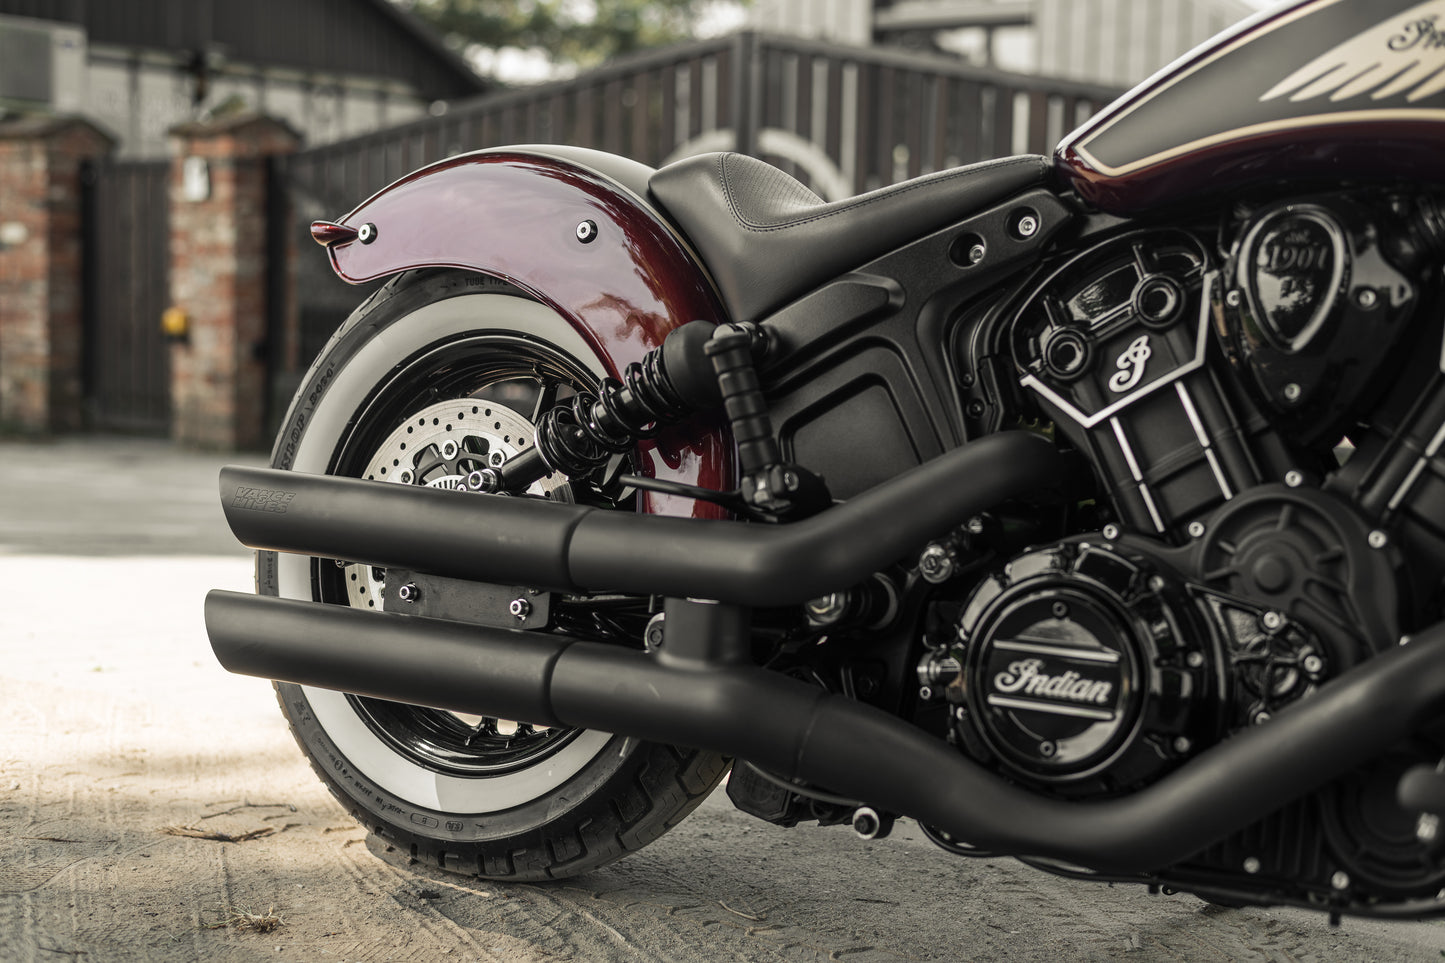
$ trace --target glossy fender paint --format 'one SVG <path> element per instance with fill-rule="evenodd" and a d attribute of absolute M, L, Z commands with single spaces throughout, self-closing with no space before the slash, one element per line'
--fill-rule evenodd
<path fill-rule="evenodd" d="M 613 377 L 661 343 L 671 330 L 691 320 L 727 321 L 707 275 L 672 231 L 629 190 L 594 170 L 555 157 L 503 149 L 456 156 L 409 174 L 368 199 L 338 223 L 360 234 L 357 239 L 334 242 L 326 249 L 339 276 L 358 283 L 422 267 L 458 267 L 505 279 L 556 310 L 592 345 Z M 715 422 L 699 420 L 641 444 L 642 474 L 714 489 L 727 489 L 734 483 L 732 444 Z M 651 513 L 716 518 L 725 515 L 716 505 L 646 492 L 646 509 Z"/>
<path fill-rule="evenodd" d="M 1107 212 L 1128 216 L 1153 207 L 1285 178 L 1400 178 L 1445 184 L 1445 0 L 1303 0 L 1258 14 L 1179 60 L 1108 107 L 1062 143 L 1054 156 L 1059 174 L 1084 198 Z"/>

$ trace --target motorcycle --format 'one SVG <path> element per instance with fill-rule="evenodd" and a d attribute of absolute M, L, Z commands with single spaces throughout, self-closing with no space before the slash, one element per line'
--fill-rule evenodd
<path fill-rule="evenodd" d="M 832 204 L 761 160 L 722 152 L 652 168 L 595 151 L 559 146 L 506 147 L 449 158 L 407 176 L 313 233 L 345 280 L 390 279 L 339 328 L 297 391 L 267 469 L 224 468 L 219 485 L 229 525 L 257 555 L 257 595 L 211 592 L 205 615 L 214 652 L 228 670 L 272 679 L 296 739 L 324 783 L 369 830 L 426 864 L 493 879 L 541 881 L 589 871 L 661 837 L 721 782 L 739 809 L 782 826 L 849 824 L 863 838 L 883 836 L 901 815 L 959 856 L 1015 856 L 1048 872 L 1194 893 L 1222 905 L 1293 904 L 1339 915 L 1427 916 L 1445 911 L 1445 593 L 1445 348 L 1443 344 L 1445 3 L 1302 0 L 1255 16 L 1166 69 L 1070 134 L 1052 157 L 1013 157 L 947 170 Z"/>

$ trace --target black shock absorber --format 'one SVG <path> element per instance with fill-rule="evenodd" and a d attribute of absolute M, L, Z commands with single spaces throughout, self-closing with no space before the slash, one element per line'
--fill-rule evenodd
<path fill-rule="evenodd" d="M 468 489 L 484 492 L 521 491 L 554 470 L 577 478 L 603 465 L 612 455 L 627 452 L 641 439 L 652 437 L 663 427 L 698 409 L 716 406 L 721 399 L 704 350 L 713 334 L 714 324 L 696 320 L 673 330 L 659 347 L 625 368 L 621 379 L 605 378 L 596 393 L 580 391 L 571 401 L 545 412 L 536 427 L 535 445 L 508 460 L 503 466 L 473 472 L 468 478 Z"/>
<path fill-rule="evenodd" d="M 638 440 L 654 437 L 661 428 L 691 410 L 673 388 L 664 371 L 661 352 L 650 352 L 643 361 L 628 364 L 620 381 L 609 377 L 603 381 L 597 394 L 579 391 L 569 403 L 555 407 L 546 413 L 537 427 L 536 444 L 542 459 L 555 470 L 570 475 L 584 474 L 605 462 L 611 454 L 627 452 Z"/>
<path fill-rule="evenodd" d="M 523 491 L 535 481 L 556 470 L 573 477 L 585 475 L 691 412 L 722 405 L 738 448 L 741 491 L 717 492 L 660 480 L 627 475 L 624 480 L 635 487 L 715 501 L 734 511 L 771 521 L 808 516 L 832 503 L 822 479 L 798 465 L 782 461 L 754 360 L 767 349 L 767 337 L 752 323 L 717 325 L 695 321 L 671 332 L 663 344 L 626 369 L 621 380 L 606 378 L 596 393 L 580 392 L 573 400 L 544 414 L 537 425 L 535 444 L 499 467 L 472 472 L 467 481 L 469 490 L 491 493 Z"/>

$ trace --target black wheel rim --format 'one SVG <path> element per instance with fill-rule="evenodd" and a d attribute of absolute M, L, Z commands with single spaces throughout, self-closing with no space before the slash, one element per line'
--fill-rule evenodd
<path fill-rule="evenodd" d="M 468 412 L 483 406 L 503 406 L 533 424 L 542 411 L 595 384 L 595 378 L 582 365 L 544 342 L 501 332 L 451 340 L 422 350 L 396 367 L 372 394 L 333 457 L 331 473 L 365 478 L 367 464 L 383 440 L 417 412 L 447 401 Z M 581 732 L 577 729 L 539 725 L 348 695 L 348 702 L 373 733 L 399 755 L 424 768 L 443 774 L 473 778 L 498 777 L 530 767 L 559 752 Z M 313 583 L 323 601 L 355 604 L 345 585 L 357 575 L 318 560 L 313 570 Z M 439 463 L 436 453 L 417 451 L 415 484 L 425 484 Z M 464 471 L 485 466 L 464 444 L 451 460 L 451 470 Z M 457 497 L 489 497 L 458 493 Z"/>

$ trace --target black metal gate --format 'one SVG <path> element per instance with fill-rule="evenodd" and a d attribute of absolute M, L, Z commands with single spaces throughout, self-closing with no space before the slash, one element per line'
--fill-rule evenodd
<path fill-rule="evenodd" d="M 168 162 L 106 162 L 96 163 L 88 169 L 84 204 L 85 272 L 84 386 L 89 424 L 98 429 L 165 435 L 170 425 L 169 348 L 159 326 L 168 301 L 169 228 L 167 190 Z"/>

